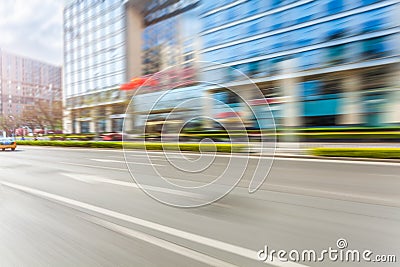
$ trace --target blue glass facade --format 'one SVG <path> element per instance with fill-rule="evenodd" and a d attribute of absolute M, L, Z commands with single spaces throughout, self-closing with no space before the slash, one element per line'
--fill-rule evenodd
<path fill-rule="evenodd" d="M 165 5 L 158 1 L 142 1 L 151 5 L 143 9 L 138 1 L 113 0 L 109 1 L 73 1 L 65 7 L 65 55 L 64 88 L 66 97 L 77 98 L 79 105 L 89 106 L 99 99 L 124 101 L 125 94 L 121 92 L 111 92 L 112 97 L 101 91 L 120 84 L 130 79 L 127 69 L 140 70 L 142 75 L 149 75 L 176 65 L 180 67 L 166 72 L 155 90 L 172 89 L 185 91 L 182 87 L 204 82 L 201 86 L 190 87 L 198 93 L 213 96 L 212 112 L 200 111 L 201 105 L 195 109 L 200 113 L 219 118 L 230 112 L 221 103 L 226 104 L 239 114 L 247 114 L 241 100 L 225 93 L 222 87 L 234 85 L 236 91 L 250 86 L 252 80 L 261 90 L 261 95 L 251 97 L 268 101 L 258 101 L 254 108 L 265 121 L 253 126 L 261 128 L 270 124 L 262 105 L 268 103 L 277 124 L 283 126 L 375 125 L 389 123 L 400 123 L 400 118 L 383 103 L 375 104 L 383 99 L 397 99 L 392 92 L 399 89 L 390 75 L 398 76 L 400 49 L 400 25 L 398 19 L 400 5 L 397 0 L 203 0 L 172 1 Z M 141 35 L 142 41 L 134 54 L 140 59 L 133 64 L 132 57 L 126 53 L 127 48 L 136 45 Z M 298 122 L 293 125 L 286 125 L 288 116 L 299 116 Z M 296 104 L 295 112 L 287 112 L 289 99 Z M 186 75 L 192 83 L 179 85 Z M 285 79 L 294 79 L 288 89 Z M 199 66 L 201 61 L 218 63 Z M 137 20 L 128 19 L 133 13 L 138 16 Z M 132 13 L 126 12 L 128 7 L 136 10 Z M 108 109 L 107 113 L 121 114 Z M 93 93 L 93 97 L 79 97 Z M 140 25 L 131 29 L 133 22 Z M 75 116 L 84 117 L 81 113 Z"/>
<path fill-rule="evenodd" d="M 114 125 L 119 118 L 110 119 L 110 114 L 119 114 L 120 105 L 125 99 L 125 94 L 118 90 L 119 85 L 127 80 L 127 9 L 125 0 L 109 0 L 105 1 L 95 0 L 71 0 L 64 7 L 64 59 L 63 88 L 66 108 L 64 112 L 64 132 L 102 132 L 119 131 L 123 128 L 120 124 Z M 108 103 L 109 107 L 100 106 Z M 103 114 L 106 108 L 107 114 Z"/>
<path fill-rule="evenodd" d="M 124 0 L 110 0 L 108 1 L 73 1 L 64 8 L 64 90 L 66 98 L 104 89 L 119 85 L 126 80 L 126 49 L 125 42 L 126 38 L 125 11 Z"/>
<path fill-rule="evenodd" d="M 204 48 L 203 53 L 203 59 L 207 61 L 214 61 L 234 66 L 247 72 L 251 75 L 272 70 L 275 64 L 286 57 L 299 58 L 299 69 L 305 70 L 336 63 L 348 63 L 376 57 L 388 56 L 392 54 L 394 44 L 393 40 L 398 32 L 398 23 L 390 19 L 394 14 L 396 6 L 395 1 L 335 1 L 296 1 L 294 7 L 289 8 L 290 1 L 282 1 L 288 5 L 277 7 L 267 4 L 271 1 L 255 1 L 258 5 L 251 1 L 247 1 L 208 15 L 209 7 L 204 5 L 202 18 L 204 26 L 203 37 Z M 252 62 L 258 62 L 258 66 L 251 65 Z M 230 3 L 233 1 L 225 1 L 221 5 Z M 262 64 L 270 68 L 261 68 Z M 285 7 L 284 11 L 278 11 Z M 256 11 L 252 10 L 256 6 Z M 351 53 L 350 57 L 346 53 Z"/>
<path fill-rule="evenodd" d="M 221 63 L 239 70 L 257 82 L 270 82 L 279 81 L 279 75 L 283 73 L 282 62 L 289 60 L 294 64 L 292 72 L 297 73 L 299 96 L 303 103 L 301 116 L 306 117 L 337 116 L 336 121 L 327 124 L 332 125 L 340 124 L 338 117 L 345 113 L 341 99 L 345 90 L 344 81 L 349 72 L 341 77 L 335 77 L 337 90 L 334 94 L 325 88 L 331 84 L 328 74 L 334 67 L 336 72 L 360 69 L 363 64 L 376 67 L 384 66 L 377 61 L 398 58 L 399 22 L 395 19 L 399 9 L 398 1 L 348 0 L 336 0 L 266 1 L 262 0 L 240 1 L 223 0 L 219 1 L 205 0 L 201 7 L 201 18 L 203 29 L 201 33 L 203 40 L 202 60 Z M 218 83 L 233 83 L 237 78 L 228 67 L 210 67 L 204 69 L 204 76 Z M 361 120 L 356 124 L 362 124 L 367 120 Z M 316 73 L 317 77 L 313 77 L 310 73 Z M 355 74 L 362 76 L 362 72 Z"/>
<path fill-rule="evenodd" d="M 142 37 L 143 42 L 142 49 L 143 60 L 142 63 L 142 73 L 145 75 L 152 74 L 171 67 L 175 67 L 178 65 L 192 66 L 193 61 L 197 58 L 199 33 L 201 29 L 198 19 L 199 11 L 197 4 L 193 7 L 186 11 L 156 22 L 152 24 L 145 26 L 143 30 Z"/>

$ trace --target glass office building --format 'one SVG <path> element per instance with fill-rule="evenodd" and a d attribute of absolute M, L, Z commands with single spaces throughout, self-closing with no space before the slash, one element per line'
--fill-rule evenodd
<path fill-rule="evenodd" d="M 158 85 L 141 92 L 146 93 L 164 89 L 187 90 L 178 85 L 179 81 L 188 81 L 193 90 L 201 91 L 215 100 L 199 113 L 221 120 L 243 113 L 244 106 L 235 92 L 248 92 L 247 98 L 259 117 L 263 118 L 267 103 L 274 116 L 276 124 L 282 127 L 367 125 L 372 126 L 400 124 L 400 92 L 399 87 L 400 27 L 397 18 L 400 13 L 400 4 L 395 0 L 220 0 L 145 1 L 137 0 L 73 0 L 65 6 L 65 41 L 64 93 L 66 110 L 66 129 L 75 132 L 108 132 L 121 130 L 125 109 L 130 99 L 130 93 L 118 90 L 118 86 L 132 78 L 151 74 L 175 66 L 180 68 L 165 72 Z M 264 123 L 256 124 L 249 116 L 246 127 L 263 128 Z M 255 83 L 261 89 L 261 94 L 251 93 Z M 199 66 L 199 60 L 219 63 Z M 135 102 L 137 108 L 146 106 Z M 235 111 L 227 113 L 226 106 Z"/>
<path fill-rule="evenodd" d="M 125 96 L 118 90 L 118 86 L 127 80 L 126 4 L 123 0 L 92 1 L 86 0 L 77 0 L 68 2 L 64 9 L 64 94 L 66 111 L 64 128 L 68 132 L 90 132 L 97 131 L 101 132 L 121 130 L 123 117 L 117 115 L 124 113 L 122 104 L 125 100 Z"/>
<path fill-rule="evenodd" d="M 125 38 L 125 9 L 123 5 L 123 1 L 79 1 L 66 7 L 64 13 L 65 25 L 65 56 L 64 60 L 65 64 L 65 84 L 66 88 L 65 92 L 68 97 L 88 92 L 111 87 L 116 86 L 125 80 L 125 48 L 124 44 Z"/>
<path fill-rule="evenodd" d="M 152 88 L 152 90 L 160 90 L 172 86 L 172 81 L 185 80 L 189 85 L 196 75 L 194 64 L 198 50 L 196 47 L 199 27 L 194 27 L 199 17 L 193 14 L 193 10 L 200 4 L 198 0 L 165 1 L 161 3 L 157 1 L 123 0 L 71 0 L 64 7 L 64 96 L 65 106 L 64 127 L 67 132 L 114 132 L 122 130 L 123 121 L 126 117 L 125 112 L 132 93 L 119 90 L 120 85 L 133 78 L 151 74 L 170 67 L 175 67 L 163 73 L 163 79 L 159 81 L 160 88 Z"/>
<path fill-rule="evenodd" d="M 142 76 L 149 77 L 155 75 L 156 85 L 142 87 L 136 90 L 130 109 L 134 112 L 134 126 L 138 131 L 145 126 L 148 131 L 156 131 L 164 126 L 169 127 L 168 131 L 179 128 L 180 123 L 184 123 L 190 117 L 200 113 L 202 109 L 202 103 L 190 101 L 202 96 L 204 87 L 198 85 L 197 77 L 199 68 L 198 63 L 200 41 L 199 34 L 201 27 L 199 20 L 199 8 L 201 1 L 196 0 L 182 1 L 148 1 L 142 11 L 144 25 L 142 35 Z"/>
<path fill-rule="evenodd" d="M 363 125 L 376 126 L 399 123 L 399 83 L 396 77 L 399 73 L 399 22 L 397 18 L 400 10 L 398 1 L 354 0 L 302 0 L 268 1 L 262 0 L 240 1 L 225 0 L 217 1 L 202 1 L 200 20 L 203 26 L 201 34 L 203 42 L 202 60 L 222 63 L 229 67 L 213 66 L 204 69 L 204 77 L 239 90 L 248 87 L 247 81 L 243 81 L 232 68 L 239 70 L 252 79 L 262 91 L 266 101 L 254 101 L 255 106 L 269 103 L 278 125 L 287 126 L 320 126 Z M 210 87 L 210 92 L 221 98 L 220 89 Z M 232 101 L 232 97 L 225 97 L 226 101 Z"/>

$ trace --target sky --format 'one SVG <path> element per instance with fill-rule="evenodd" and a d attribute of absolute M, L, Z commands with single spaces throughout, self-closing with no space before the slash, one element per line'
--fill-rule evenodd
<path fill-rule="evenodd" d="M 19 55 L 57 65 L 62 65 L 63 61 L 63 12 L 64 0 L 0 0 L 0 48 Z"/>

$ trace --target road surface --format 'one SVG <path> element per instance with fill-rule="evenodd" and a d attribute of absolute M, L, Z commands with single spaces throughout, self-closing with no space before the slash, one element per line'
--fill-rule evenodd
<path fill-rule="evenodd" d="M 231 173 L 244 173 L 242 180 L 235 189 L 220 200 L 198 208 L 178 208 L 160 203 L 144 193 L 134 181 L 127 168 L 122 150 L 63 148 L 25 147 L 19 146 L 16 152 L 0 152 L 0 212 L 0 266 L 322 266 L 366 266 L 365 262 L 343 262 L 326 259 L 322 262 L 304 261 L 293 264 L 276 260 L 264 262 L 258 260 L 257 252 L 263 249 L 293 251 L 314 250 L 319 252 L 330 247 L 337 249 L 337 239 L 346 239 L 349 249 L 370 250 L 376 255 L 395 255 L 400 261 L 400 164 L 393 163 L 281 158 L 275 159 L 267 178 L 259 190 L 252 194 L 248 193 L 248 185 L 257 162 L 257 157 L 250 157 L 245 169 L 238 164 L 229 167 Z M 195 154 L 185 152 L 185 160 L 176 152 L 163 153 L 159 152 L 128 151 L 126 157 L 133 176 L 148 177 L 147 192 L 158 192 L 159 196 L 183 203 L 195 203 L 203 200 L 200 194 L 166 188 L 156 179 L 151 179 L 155 168 L 166 178 L 181 186 L 201 186 L 210 182 L 234 159 L 245 157 L 241 155 L 207 155 L 203 161 Z M 190 172 L 192 167 L 200 166 L 210 162 L 202 172 Z M 386 263 L 378 266 L 396 266 L 400 263 Z M 267 160 L 264 167 L 266 174 L 269 168 Z"/>

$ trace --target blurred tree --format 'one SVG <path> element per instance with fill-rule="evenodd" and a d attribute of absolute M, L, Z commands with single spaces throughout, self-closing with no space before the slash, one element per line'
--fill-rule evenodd
<path fill-rule="evenodd" d="M 47 127 L 53 130 L 62 128 L 62 114 L 63 116 L 62 107 L 62 101 L 54 101 L 52 102 L 47 100 L 41 99 L 35 99 L 33 104 L 25 106 L 23 113 L 22 120 L 25 125 L 33 129 L 37 127 L 44 129 Z"/>
<path fill-rule="evenodd" d="M 16 116 L 10 115 L 8 116 L 1 116 L 0 119 L 0 127 L 2 131 L 6 131 L 7 135 L 9 136 L 14 133 L 15 129 L 18 128 L 21 123 L 21 118 Z"/>

